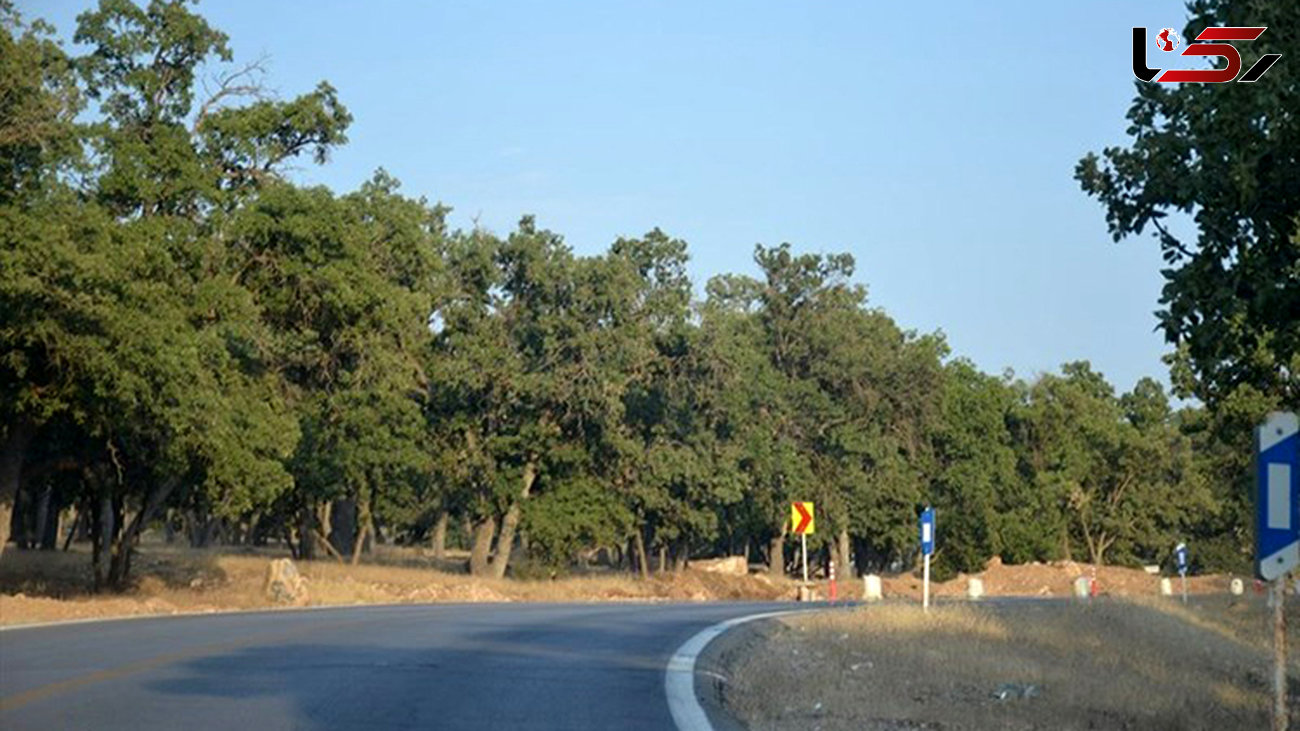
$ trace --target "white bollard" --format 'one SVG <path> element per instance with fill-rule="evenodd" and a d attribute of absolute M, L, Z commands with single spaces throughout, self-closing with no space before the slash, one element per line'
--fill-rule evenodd
<path fill-rule="evenodd" d="M 864 601 L 879 601 L 883 598 L 882 583 L 879 575 L 863 575 L 864 587 L 863 597 Z"/>
<path fill-rule="evenodd" d="M 1090 595 L 1090 581 L 1088 577 L 1081 576 L 1076 578 L 1073 584 L 1073 591 L 1075 598 L 1082 599 L 1088 599 Z"/>
<path fill-rule="evenodd" d="M 980 600 L 985 594 L 984 584 L 981 579 L 972 577 L 968 581 L 968 598 L 972 600 Z"/>
<path fill-rule="evenodd" d="M 1244 592 L 1244 584 L 1240 578 L 1233 578 L 1230 583 L 1230 593 L 1235 596 L 1241 596 Z"/>
<path fill-rule="evenodd" d="M 1160 586 L 1159 588 L 1161 596 L 1172 596 L 1173 592 L 1171 579 L 1167 577 L 1163 577 L 1160 581 Z"/>

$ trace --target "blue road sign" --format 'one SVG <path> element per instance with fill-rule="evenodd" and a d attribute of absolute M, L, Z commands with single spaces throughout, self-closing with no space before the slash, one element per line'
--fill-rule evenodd
<path fill-rule="evenodd" d="M 1175 549 L 1175 560 L 1178 571 L 1181 576 L 1186 576 L 1187 572 L 1188 564 L 1187 548 L 1185 543 L 1180 542 Z"/>
<path fill-rule="evenodd" d="M 924 556 L 932 555 L 934 551 L 935 523 L 935 512 L 933 508 L 927 507 L 921 515 L 920 533 L 922 552 Z"/>
<path fill-rule="evenodd" d="M 1256 569 L 1258 577 L 1270 581 L 1280 578 L 1300 564 L 1300 526 L 1297 520 L 1297 509 L 1300 505 L 1300 468 L 1298 462 L 1300 423 L 1295 413 L 1273 412 L 1256 431 Z"/>

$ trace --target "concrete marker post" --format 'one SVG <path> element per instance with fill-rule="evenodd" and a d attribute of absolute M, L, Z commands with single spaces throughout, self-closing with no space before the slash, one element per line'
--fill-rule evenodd
<path fill-rule="evenodd" d="M 923 561 L 923 610 L 927 612 L 929 607 L 930 583 L 930 553 L 925 553 Z"/>

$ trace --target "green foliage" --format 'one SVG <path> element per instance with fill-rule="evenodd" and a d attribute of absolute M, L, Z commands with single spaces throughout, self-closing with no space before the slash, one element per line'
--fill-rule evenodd
<path fill-rule="evenodd" d="M 1116 241 L 1153 226 L 1167 265 L 1159 318 L 1167 339 L 1177 347 L 1172 359 L 1177 390 L 1214 406 L 1243 384 L 1295 408 L 1300 404 L 1300 265 L 1300 135 L 1300 78 L 1276 67 L 1253 84 L 1139 84 L 1127 116 L 1132 146 L 1105 148 L 1100 157 L 1091 153 L 1079 163 L 1075 174 L 1084 190 L 1106 206 L 1108 227 Z M 1268 26 L 1257 41 L 1239 45 L 1244 69 L 1265 53 L 1281 53 L 1286 60 L 1299 55 L 1300 6 L 1289 0 L 1253 2 L 1207 0 L 1191 4 L 1186 39 L 1211 26 Z M 1190 216 L 1196 227 L 1195 241 L 1181 239 L 1164 224 L 1174 214 Z"/>
<path fill-rule="evenodd" d="M 979 572 L 992 556 L 1001 555 L 1008 560 L 1033 558 L 1039 553 L 1034 546 L 1019 543 L 1015 536 L 1024 522 L 1032 519 L 1022 501 L 1028 491 L 1018 470 L 1014 439 L 1008 427 L 1017 403 L 1016 393 L 1006 381 L 979 372 L 969 361 L 958 359 L 948 365 L 942 398 L 943 419 L 935 435 L 937 470 L 932 487 L 933 502 L 942 518 L 942 548 L 937 557 L 938 570 Z"/>
<path fill-rule="evenodd" d="M 199 536 L 220 525 L 236 540 L 284 540 L 301 557 L 323 550 L 358 556 L 369 540 L 425 541 L 441 516 L 473 527 L 471 569 L 504 572 L 512 552 L 525 554 L 516 570 L 548 576 L 596 547 L 631 556 L 643 572 L 656 552 L 680 565 L 694 555 L 746 552 L 780 569 L 790 500 L 814 500 L 820 528 L 810 547 L 865 571 L 907 568 L 916 559 L 916 516 L 927 503 L 940 510 L 939 575 L 978 570 L 995 554 L 1012 563 L 1086 553 L 1092 561 L 1158 562 L 1178 539 L 1191 539 L 1200 566 L 1237 567 L 1249 542 L 1247 457 L 1250 428 L 1261 411 L 1293 398 L 1294 321 L 1268 313 L 1294 307 L 1294 276 L 1269 268 L 1295 262 L 1295 210 L 1264 211 L 1247 183 L 1197 199 L 1145 163 L 1172 142 L 1147 128 L 1177 118 L 1210 146 L 1222 130 L 1206 119 L 1176 116 L 1213 100 L 1150 87 L 1139 94 L 1137 148 L 1082 163 L 1079 177 L 1111 207 L 1115 235 L 1137 232 L 1168 208 L 1241 198 L 1231 237 L 1218 213 L 1203 213 L 1199 252 L 1174 255 L 1165 324 L 1179 348 L 1175 380 L 1216 407 L 1172 409 L 1160 384 L 1147 379 L 1122 396 L 1085 362 L 1028 383 L 987 375 L 949 352 L 942 335 L 910 333 L 870 302 L 848 254 L 803 254 L 786 244 L 754 249 L 757 276 L 715 276 L 697 301 L 687 270 L 688 244 L 656 229 L 585 257 L 526 215 L 508 235 L 446 229 L 446 208 L 406 196 L 384 170 L 349 194 L 297 185 L 282 175 L 284 163 L 302 156 L 322 164 L 345 139 L 351 116 L 329 83 L 280 101 L 260 86 L 258 65 L 235 66 L 227 38 L 181 2 L 106 0 L 79 17 L 74 58 L 0 2 L 0 388 L 6 476 L 0 507 L 47 485 L 94 520 L 96 575 L 104 586 L 124 586 L 139 531 L 168 511 Z M 1265 157 L 1281 149 L 1292 122 L 1271 119 L 1257 146 Z M 1224 317 L 1194 323 L 1185 315 L 1211 287 Z M 1269 184 L 1284 189 L 1290 179 L 1268 167 Z M 200 71 L 217 73 L 215 89 L 196 83 Z M 1203 262 L 1232 261 L 1230 278 Z M 1290 94 L 1289 82 L 1274 82 L 1267 93 Z"/>

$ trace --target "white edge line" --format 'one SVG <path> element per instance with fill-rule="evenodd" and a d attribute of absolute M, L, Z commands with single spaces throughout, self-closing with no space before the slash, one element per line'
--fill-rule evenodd
<path fill-rule="evenodd" d="M 698 657 L 713 640 L 727 631 L 739 625 L 758 620 L 818 610 L 814 609 L 795 609 L 761 613 L 730 619 L 706 628 L 691 637 L 676 650 L 668 662 L 665 672 L 665 691 L 670 712 L 678 731 L 713 731 L 713 727 L 698 700 L 695 689 L 696 664 Z"/>

